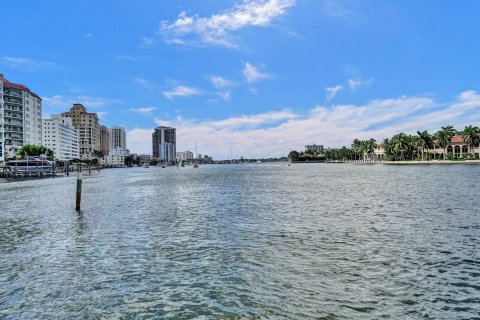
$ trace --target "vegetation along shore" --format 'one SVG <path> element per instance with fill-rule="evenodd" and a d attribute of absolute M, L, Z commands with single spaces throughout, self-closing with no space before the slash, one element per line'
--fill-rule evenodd
<path fill-rule="evenodd" d="M 373 138 L 366 140 L 354 139 L 350 148 L 346 147 L 331 149 L 327 149 L 322 153 L 312 150 L 306 150 L 305 152 L 291 151 L 288 156 L 288 159 L 293 162 L 310 162 L 314 161 L 339 162 L 354 161 L 361 162 L 404 163 L 416 164 L 420 163 L 424 164 L 429 163 L 467 163 L 480 163 L 480 131 L 479 127 L 470 125 L 460 131 L 449 125 L 442 128 L 433 134 L 430 134 L 427 130 L 419 131 L 414 135 L 403 133 L 398 133 L 389 138 L 385 138 L 380 144 Z"/>

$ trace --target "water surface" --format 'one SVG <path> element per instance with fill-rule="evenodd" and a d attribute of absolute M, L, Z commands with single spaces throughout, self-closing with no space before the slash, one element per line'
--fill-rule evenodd
<path fill-rule="evenodd" d="M 302 164 L 286 167 L 270 164 L 250 165 L 211 165 L 198 168 L 153 168 L 111 169 L 83 179 L 82 215 L 74 212 L 75 178 L 60 178 L 0 184 L 0 319 L 209 319 L 213 318 L 328 319 L 480 319 L 480 200 L 479 196 L 480 166 L 405 166 L 326 164 Z"/>

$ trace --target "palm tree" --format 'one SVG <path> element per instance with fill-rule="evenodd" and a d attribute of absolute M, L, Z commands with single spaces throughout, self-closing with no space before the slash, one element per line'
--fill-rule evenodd
<path fill-rule="evenodd" d="M 352 144 L 352 149 L 355 155 L 355 158 L 357 158 L 357 155 L 359 155 L 362 149 L 361 143 L 362 142 L 357 139 L 355 139 Z M 358 159 L 354 159 L 356 160 Z"/>
<path fill-rule="evenodd" d="M 457 132 L 454 128 L 453 126 L 449 125 L 445 127 L 440 128 L 442 129 L 441 130 L 446 132 L 446 133 L 450 138 L 454 136 Z"/>
<path fill-rule="evenodd" d="M 410 146 L 409 140 L 409 136 L 407 134 L 403 133 L 399 133 L 399 134 L 393 136 L 392 138 L 394 151 L 395 151 L 397 155 L 400 154 L 400 158 L 401 160 L 405 160 L 405 155 L 408 151 Z"/>
<path fill-rule="evenodd" d="M 383 141 L 383 146 L 385 155 L 389 157 L 394 156 L 395 156 L 393 148 L 393 144 L 391 140 L 387 138 L 386 137 Z"/>
<path fill-rule="evenodd" d="M 364 141 L 363 145 L 364 147 L 364 152 L 366 152 L 368 156 L 369 160 L 372 160 L 371 154 L 374 152 L 376 144 L 376 140 L 372 138 L 371 139 Z"/>
<path fill-rule="evenodd" d="M 450 144 L 451 138 L 446 130 L 439 130 L 435 135 L 436 140 L 436 144 L 438 144 L 443 150 L 443 158 L 446 159 L 446 149 L 449 144 Z"/>
<path fill-rule="evenodd" d="M 469 152 L 470 153 L 474 153 L 472 152 L 475 146 L 476 145 L 480 142 L 480 138 L 479 133 L 480 135 L 480 129 L 471 125 L 466 127 L 465 128 L 462 133 L 462 139 L 468 144 Z"/>
<path fill-rule="evenodd" d="M 433 146 L 433 137 L 429 134 L 427 130 L 423 131 L 424 132 L 417 131 L 417 134 L 420 140 L 422 159 L 422 160 L 426 160 L 424 158 L 424 150 L 427 149 L 427 150 L 432 148 Z"/>

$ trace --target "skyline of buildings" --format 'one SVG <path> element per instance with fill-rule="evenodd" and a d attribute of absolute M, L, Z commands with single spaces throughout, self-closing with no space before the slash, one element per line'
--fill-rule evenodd
<path fill-rule="evenodd" d="M 7 80 L 0 72 L 0 161 L 13 157 L 21 146 L 25 144 L 44 145 L 53 151 L 57 160 L 75 160 L 78 148 L 78 157 L 82 160 L 91 160 L 99 157 L 97 151 L 103 155 L 102 163 L 107 164 L 113 163 L 118 164 L 129 153 L 127 149 L 127 137 L 125 129 L 121 126 L 115 125 L 109 128 L 100 124 L 97 112 L 88 112 L 87 107 L 80 103 L 75 103 L 68 111 L 61 113 L 59 119 L 57 114 L 52 114 L 50 118 L 42 119 L 42 100 L 39 95 L 30 90 L 26 85 L 13 83 Z M 195 158 L 190 151 L 177 152 L 176 138 L 176 128 L 168 126 L 160 126 L 153 129 L 152 138 L 152 158 L 166 163 L 172 163 L 178 160 L 185 160 Z M 313 145 L 305 145 L 305 151 L 311 150 L 320 153 L 327 151 L 322 145 L 311 144 Z M 72 126 L 79 136 L 77 144 L 72 137 Z M 457 149 L 450 150 L 457 156 L 466 152 L 462 149 Z M 452 140 L 452 145 L 458 142 Z M 199 154 L 198 158 L 202 158 Z"/>
<path fill-rule="evenodd" d="M 98 114 L 94 112 L 87 112 L 87 108 L 83 104 L 74 103 L 70 110 L 59 114 L 51 114 L 49 118 L 42 118 L 42 100 L 39 95 L 30 90 L 26 85 L 9 82 L 1 72 L 0 75 L 0 162 L 15 157 L 18 150 L 24 145 L 28 144 L 47 147 L 53 151 L 55 160 L 66 161 L 75 159 L 88 160 L 99 158 L 98 152 L 102 154 L 101 163 L 108 165 L 123 165 L 124 156 L 128 153 L 125 128 L 119 126 L 107 127 L 100 124 Z"/>

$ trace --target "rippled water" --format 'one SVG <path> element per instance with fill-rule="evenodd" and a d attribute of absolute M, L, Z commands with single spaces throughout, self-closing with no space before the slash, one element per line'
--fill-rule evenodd
<path fill-rule="evenodd" d="M 480 166 L 408 166 L 320 164 L 293 165 L 289 167 L 262 164 L 258 165 L 211 165 L 198 168 L 153 168 L 111 169 L 83 179 L 82 215 L 74 212 L 75 181 L 73 177 L 0 184 L 0 319 L 143 319 L 150 318 L 197 319 L 223 318 L 320 319 L 480 319 Z"/>

